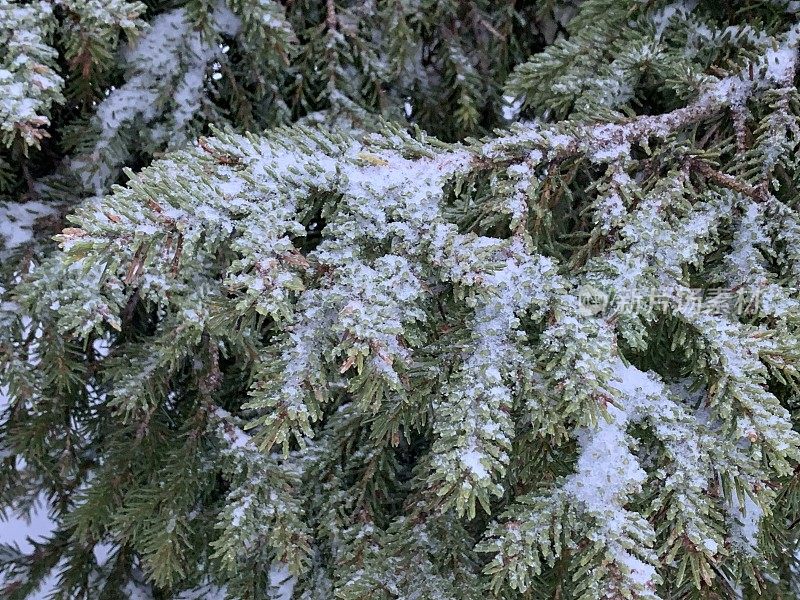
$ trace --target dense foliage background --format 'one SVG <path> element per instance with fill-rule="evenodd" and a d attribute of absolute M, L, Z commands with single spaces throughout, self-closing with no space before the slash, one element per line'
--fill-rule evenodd
<path fill-rule="evenodd" d="M 3 597 L 31 598 L 44 581 L 61 598 L 404 598 L 713 599 L 798 597 L 800 288 L 798 3 L 778 0 L 698 1 L 619 0 L 482 2 L 443 0 L 159 2 L 0 0 L 0 399 L 0 499 L 8 516 L 47 506 L 54 530 L 25 550 L 11 543 L 0 547 Z"/>

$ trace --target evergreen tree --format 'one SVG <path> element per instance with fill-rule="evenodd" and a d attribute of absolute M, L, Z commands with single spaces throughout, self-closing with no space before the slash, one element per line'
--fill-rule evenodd
<path fill-rule="evenodd" d="M 800 597 L 800 96 L 797 90 L 800 3 L 790 1 L 594 0 L 572 3 L 432 0 L 168 2 L 0 0 L 2 283 L 0 290 L 0 500 L 21 515 L 45 499 L 55 528 L 28 553 L 13 544 L 0 545 L 3 598 L 28 599 L 50 577 L 58 598 L 405 599 L 787 599 Z"/>

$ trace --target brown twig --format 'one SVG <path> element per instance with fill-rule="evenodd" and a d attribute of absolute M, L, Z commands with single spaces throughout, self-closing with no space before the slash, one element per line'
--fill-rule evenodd
<path fill-rule="evenodd" d="M 732 176 L 715 169 L 707 163 L 696 158 L 691 158 L 686 161 L 691 171 L 698 173 L 708 180 L 718 185 L 749 197 L 758 202 L 766 202 L 769 198 L 769 194 L 765 189 L 757 188 L 747 183 Z"/>

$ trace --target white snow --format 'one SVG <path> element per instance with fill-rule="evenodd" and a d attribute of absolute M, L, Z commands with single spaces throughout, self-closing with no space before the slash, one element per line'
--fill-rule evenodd
<path fill-rule="evenodd" d="M 645 597 L 657 598 L 652 592 L 652 585 L 657 577 L 655 567 L 645 562 L 619 541 L 630 536 L 632 531 L 647 531 L 650 527 L 640 516 L 624 508 L 629 495 L 639 491 L 648 476 L 630 450 L 631 443 L 626 432 L 627 425 L 634 415 L 629 401 L 641 395 L 660 393 L 659 386 L 652 381 L 648 375 L 632 367 L 626 367 L 620 362 L 615 362 L 616 377 L 614 383 L 624 395 L 618 397 L 617 403 L 606 407 L 611 420 L 601 420 L 596 428 L 584 430 L 579 437 L 581 451 L 575 474 L 569 477 L 564 487 L 565 492 L 579 500 L 587 512 L 596 519 L 596 534 L 606 538 L 607 550 L 617 562 L 626 566 L 629 571 L 628 577 L 639 586 Z"/>
<path fill-rule="evenodd" d="M 191 20 L 185 9 L 178 8 L 158 14 L 151 22 L 149 30 L 123 54 L 130 70 L 126 81 L 119 87 L 112 89 L 96 108 L 96 120 L 102 130 L 91 153 L 73 158 L 73 169 L 80 174 L 86 187 L 99 196 L 103 194 L 120 161 L 116 152 L 107 153 L 123 128 L 138 123 L 150 125 L 143 133 L 155 138 L 164 134 L 168 139 L 155 141 L 166 142 L 174 148 L 186 142 L 186 127 L 200 108 L 200 101 L 203 96 L 205 75 L 216 57 L 222 54 L 222 48 L 206 40 L 200 32 L 191 27 Z M 226 35 L 234 35 L 240 27 L 239 20 L 224 3 L 220 2 L 213 9 L 211 23 L 215 30 Z M 159 114 L 160 104 L 166 95 L 171 96 L 174 106 L 169 134 L 164 126 L 151 123 Z"/>
<path fill-rule="evenodd" d="M 31 240 L 33 236 L 33 229 L 35 221 L 41 217 L 53 214 L 57 211 L 53 207 L 38 201 L 30 201 L 25 203 L 9 202 L 0 202 L 0 237 L 7 251 Z"/>
<path fill-rule="evenodd" d="M 481 462 L 483 454 L 478 451 L 475 445 L 475 441 L 473 439 L 468 446 L 461 452 L 461 461 L 465 468 L 472 472 L 477 478 L 482 479 L 489 476 L 488 472 Z"/>
<path fill-rule="evenodd" d="M 670 21 L 677 16 L 678 17 L 684 19 L 696 8 L 699 0 L 679 0 L 666 6 L 654 14 L 652 19 L 656 29 L 656 37 L 659 41 L 664 32 L 670 24 Z"/>
<path fill-rule="evenodd" d="M 277 562 L 272 565 L 269 574 L 270 585 L 273 589 L 272 595 L 270 600 L 292 600 L 293 593 L 296 579 L 289 574 L 288 566 L 282 563 Z"/>
<path fill-rule="evenodd" d="M 224 600 L 227 596 L 227 592 L 226 588 L 218 586 L 209 582 L 205 582 L 196 588 L 182 592 L 175 596 L 174 600 Z"/>
<path fill-rule="evenodd" d="M 228 440 L 231 448 L 235 450 L 245 448 L 255 449 L 255 447 L 250 438 L 246 433 L 239 428 L 233 425 L 233 417 L 229 412 L 217 406 L 214 411 L 215 415 L 220 419 L 224 437 Z"/>
<path fill-rule="evenodd" d="M 737 494 L 733 492 L 729 508 L 729 525 L 732 534 L 731 539 L 738 548 L 748 554 L 753 556 L 757 555 L 757 538 L 759 530 L 759 523 L 764 513 L 763 509 L 746 493 L 742 502 Z"/>
<path fill-rule="evenodd" d="M 503 97 L 502 112 L 502 116 L 505 121 L 515 121 L 519 116 L 524 100 L 523 98 L 515 98 L 507 95 Z"/>

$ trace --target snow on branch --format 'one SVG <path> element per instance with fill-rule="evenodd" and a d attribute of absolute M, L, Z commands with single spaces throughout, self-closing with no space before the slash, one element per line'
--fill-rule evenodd
<path fill-rule="evenodd" d="M 129 185 L 81 207 L 59 237 L 63 250 L 34 273 L 16 296 L 61 338 L 82 340 L 116 330 L 122 344 L 136 309 L 151 317 L 148 353 L 134 368 L 118 364 L 109 384 L 110 405 L 127 416 L 159 406 L 170 386 L 216 394 L 203 386 L 202 347 L 233 358 L 229 372 L 215 371 L 236 393 L 225 405 L 247 417 L 247 425 L 218 406 L 209 409 L 217 463 L 227 484 L 212 556 L 223 573 L 234 574 L 251 552 L 262 551 L 260 563 L 285 562 L 293 575 L 301 575 L 326 544 L 343 544 L 342 561 L 363 542 L 375 557 L 393 551 L 391 522 L 382 533 L 372 507 L 396 493 L 419 521 L 475 515 L 502 506 L 477 548 L 492 588 L 528 592 L 546 567 L 562 560 L 578 597 L 657 597 L 663 574 L 676 567 L 699 588 L 712 582 L 742 530 L 723 525 L 735 505 L 714 487 L 736 488 L 769 508 L 777 496 L 771 486 L 792 473 L 800 444 L 789 413 L 768 384 L 781 360 L 781 378 L 797 365 L 789 322 L 772 317 L 796 305 L 797 213 L 745 153 L 714 166 L 689 127 L 776 91 L 791 97 L 800 28 L 794 27 L 744 72 L 706 83 L 688 106 L 659 115 L 588 124 L 582 120 L 518 126 L 494 139 L 448 144 L 386 124 L 380 133 L 354 138 L 342 132 L 295 126 L 256 136 L 219 132 L 132 175 Z M 733 307 L 689 306 L 680 299 L 705 286 L 703 278 L 768 291 L 768 301 L 747 325 Z M 310 483 L 335 492 L 322 503 L 304 501 L 301 489 L 320 436 L 332 454 L 325 480 Z M 340 517 L 345 496 L 364 526 L 349 547 L 339 528 L 314 547 L 314 533 Z M 765 225 L 771 210 L 796 227 L 782 228 L 785 244 Z M 366 571 L 356 568 L 346 574 L 354 589 L 369 589 Z M 763 109 L 794 119 L 789 101 Z M 597 309 L 586 304 L 587 291 L 608 302 Z M 659 143 L 641 160 L 632 146 Z M 682 385 L 700 390 L 699 400 L 679 391 Z M 327 511 L 312 524 L 306 510 Z M 184 24 L 177 10 L 161 16 Z"/>

